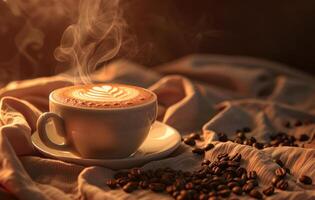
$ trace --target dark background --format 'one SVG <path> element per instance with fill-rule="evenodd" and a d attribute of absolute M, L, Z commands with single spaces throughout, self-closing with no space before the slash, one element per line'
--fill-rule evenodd
<path fill-rule="evenodd" d="M 117 57 L 125 57 L 147 66 L 155 66 L 192 53 L 209 53 L 252 56 L 283 62 L 311 74 L 315 74 L 315 0 L 287 0 L 269 1 L 235 0 L 231 1 L 220 0 L 130 0 L 121 3 L 125 19 L 128 25 L 128 33 L 133 39 L 133 45 L 124 45 Z M 60 67 L 53 55 L 53 51 L 59 44 L 62 33 L 68 25 L 76 21 L 77 1 L 73 3 L 69 1 L 61 3 L 56 1 L 40 0 L 34 5 L 24 5 L 19 14 L 13 13 L 6 3 L 0 0 L 0 73 L 7 73 L 7 80 L 30 78 L 45 75 L 51 75 L 66 69 L 66 67 Z M 16 37 L 29 19 L 33 26 L 42 31 L 45 36 L 40 47 L 30 43 L 27 47 L 27 55 L 18 51 Z"/>

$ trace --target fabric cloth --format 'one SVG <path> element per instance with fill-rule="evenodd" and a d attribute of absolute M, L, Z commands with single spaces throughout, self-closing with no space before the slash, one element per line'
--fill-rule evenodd
<path fill-rule="evenodd" d="M 198 144 L 202 146 L 209 141 L 215 143 L 215 148 L 207 152 L 204 157 L 208 159 L 213 159 L 220 153 L 241 153 L 246 162 L 244 164 L 248 170 L 256 170 L 261 181 L 260 188 L 269 184 L 277 165 L 272 159 L 280 158 L 291 171 L 289 178 L 290 191 L 278 191 L 268 199 L 315 199 L 315 185 L 306 186 L 297 182 L 297 178 L 302 174 L 310 176 L 315 182 L 315 142 L 314 138 L 315 130 L 315 123 L 310 123 L 304 126 L 288 129 L 283 127 L 283 121 L 289 121 L 293 123 L 297 120 L 308 121 L 315 121 L 315 81 L 312 77 L 277 63 L 245 57 L 239 57 L 215 55 L 194 55 L 151 69 L 126 61 L 118 61 L 102 68 L 91 76 L 94 82 L 112 82 L 132 84 L 148 88 L 156 93 L 158 97 L 159 107 L 158 119 L 163 122 L 179 130 L 183 136 L 193 131 L 202 131 L 205 141 Z M 41 113 L 48 110 L 48 96 L 51 91 L 58 88 L 74 84 L 75 79 L 70 72 L 52 77 L 46 77 L 30 80 L 12 82 L 0 90 L 0 120 L 1 124 L 0 135 L 0 199 L 47 200 L 61 199 L 66 200 L 141 199 L 171 199 L 168 195 L 141 190 L 128 194 L 120 190 L 109 190 L 105 183 L 106 179 L 112 177 L 115 172 L 113 170 L 95 166 L 86 167 L 47 158 L 37 152 L 32 145 L 30 136 L 36 129 L 36 122 Z M 236 130 L 247 126 L 253 130 L 249 134 L 262 141 L 268 141 L 269 135 L 279 131 L 284 131 L 297 137 L 304 133 L 309 135 L 311 139 L 303 143 L 303 147 L 275 147 L 259 150 L 252 147 L 231 142 L 217 142 L 218 133 L 222 132 L 233 138 Z M 161 160 L 151 162 L 144 165 L 143 169 L 150 169 L 162 167 L 170 167 L 175 169 L 190 170 L 196 169 L 204 158 L 192 154 L 189 146 L 181 145 L 172 155 Z"/>

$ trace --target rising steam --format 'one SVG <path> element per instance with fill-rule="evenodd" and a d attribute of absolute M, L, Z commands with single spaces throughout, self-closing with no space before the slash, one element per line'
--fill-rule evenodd
<path fill-rule="evenodd" d="M 119 9 L 119 0 L 80 0 L 79 15 L 77 23 L 69 26 L 65 31 L 62 37 L 60 46 L 56 49 L 55 54 L 56 59 L 59 61 L 65 62 L 77 70 L 79 76 L 81 81 L 86 84 L 91 82 L 90 75 L 100 65 L 105 63 L 115 57 L 119 51 L 122 44 L 122 32 L 125 24 L 121 16 L 121 13 Z"/>

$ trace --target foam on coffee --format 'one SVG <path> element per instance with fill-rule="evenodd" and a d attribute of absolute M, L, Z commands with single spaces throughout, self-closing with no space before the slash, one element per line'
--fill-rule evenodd
<path fill-rule="evenodd" d="M 59 89 L 53 94 L 53 98 L 59 102 L 72 106 L 84 107 L 95 108 L 110 108 L 129 107 L 145 103 L 154 99 L 154 95 L 149 92 L 145 89 L 134 86 L 118 84 L 92 84 L 90 85 L 81 85 L 64 88 Z"/>

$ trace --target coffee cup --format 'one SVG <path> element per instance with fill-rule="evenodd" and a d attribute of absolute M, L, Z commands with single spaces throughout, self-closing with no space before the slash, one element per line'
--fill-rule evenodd
<path fill-rule="evenodd" d="M 89 85 L 83 85 L 71 86 L 58 89 L 50 93 L 49 98 L 49 112 L 43 113 L 39 118 L 37 122 L 37 130 L 40 138 L 44 144 L 53 148 L 60 150 L 65 150 L 74 149 L 81 157 L 94 159 L 121 158 L 127 157 L 133 154 L 145 140 L 157 115 L 157 98 L 154 93 L 146 89 L 134 86 L 119 84 L 91 84 Z M 60 144 L 56 142 L 51 132 L 46 130 L 46 125 L 52 119 L 55 129 L 54 133 L 63 137 L 65 142 Z"/>

